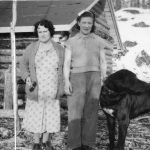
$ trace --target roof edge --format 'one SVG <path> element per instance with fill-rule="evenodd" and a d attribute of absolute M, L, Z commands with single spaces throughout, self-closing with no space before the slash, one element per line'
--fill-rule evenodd
<path fill-rule="evenodd" d="M 19 33 L 20 31 L 20 33 L 23 32 L 33 32 L 34 30 L 34 26 L 16 26 L 15 29 L 15 33 Z M 71 28 L 71 26 L 69 25 L 54 25 L 55 29 L 55 31 L 69 31 Z M 11 32 L 11 28 L 9 27 L 0 27 L 0 33 L 10 33 Z"/>
<path fill-rule="evenodd" d="M 96 3 L 100 0 L 94 0 L 94 2 L 85 9 L 79 12 L 78 15 L 82 14 L 83 12 L 88 11 L 93 7 L 95 7 L 93 6 L 97 4 Z M 76 19 L 74 19 L 70 24 L 71 28 L 73 28 L 73 27 L 76 23 Z"/>

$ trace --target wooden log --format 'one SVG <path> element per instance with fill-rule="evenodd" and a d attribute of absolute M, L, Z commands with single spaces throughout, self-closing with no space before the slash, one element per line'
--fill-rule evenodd
<path fill-rule="evenodd" d="M 112 59 L 106 59 L 107 64 L 111 64 L 112 63 Z"/>
<path fill-rule="evenodd" d="M 107 62 L 107 65 L 110 66 L 114 63 L 111 61 L 112 62 Z"/>
<path fill-rule="evenodd" d="M 0 56 L 11 56 L 11 50 L 9 49 L 0 49 Z M 16 51 L 16 55 L 18 56 L 22 56 L 24 51 L 23 49 L 19 49 L 17 50 Z"/>
<path fill-rule="evenodd" d="M 12 59 L 11 60 L 11 56 L 0 56 L 0 59 L 1 63 L 11 63 Z M 17 56 L 16 59 L 16 63 L 19 63 L 21 58 L 21 56 Z"/>
<path fill-rule="evenodd" d="M 0 118 L 14 118 L 14 115 L 13 110 L 4 110 L 0 109 Z M 18 113 L 20 118 L 23 118 L 24 114 L 25 111 L 23 110 L 19 110 Z"/>
<path fill-rule="evenodd" d="M 12 85 L 12 78 L 11 67 L 9 67 L 9 68 L 5 73 L 5 78 L 4 93 L 4 109 L 13 109 L 13 100 Z"/>
<path fill-rule="evenodd" d="M 107 50 L 106 52 L 105 50 L 105 55 L 108 56 L 112 57 L 113 56 L 112 52 Z"/>
<path fill-rule="evenodd" d="M 25 49 L 32 41 L 27 40 L 29 41 L 22 40 L 18 40 L 20 41 L 16 41 L 16 49 Z M 0 40 L 0 43 L 3 43 L 0 45 L 0 49 L 11 49 L 11 43 L 10 39 L 6 40 Z M 34 39 L 34 41 L 35 41 L 35 40 Z"/>
<path fill-rule="evenodd" d="M 107 57 L 106 55 L 106 60 L 107 62 L 112 61 L 112 58 L 111 57 Z"/>
<path fill-rule="evenodd" d="M 9 65 L 9 63 L 5 64 L 2 64 L 0 61 L 0 69 L 6 69 L 4 70 L 8 69 Z"/>
<path fill-rule="evenodd" d="M 107 67 L 112 67 L 113 63 L 107 63 Z"/>

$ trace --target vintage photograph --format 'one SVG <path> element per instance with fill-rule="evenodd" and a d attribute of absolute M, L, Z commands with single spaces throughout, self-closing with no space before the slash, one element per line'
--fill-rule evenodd
<path fill-rule="evenodd" d="M 0 0 L 0 150 L 150 150 L 150 47 L 150 16 L 150 0 L 40 0 Z"/>

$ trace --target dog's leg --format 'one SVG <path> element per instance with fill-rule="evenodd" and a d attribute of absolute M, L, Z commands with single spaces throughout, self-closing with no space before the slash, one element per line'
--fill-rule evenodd
<path fill-rule="evenodd" d="M 118 124 L 119 132 L 118 139 L 117 150 L 124 150 L 126 135 L 127 135 L 127 131 L 129 124 L 129 117 L 125 117 L 127 118 L 124 120 L 118 120 Z"/>
<path fill-rule="evenodd" d="M 107 114 L 106 115 L 107 119 L 107 123 L 109 134 L 109 139 L 110 145 L 109 146 L 110 150 L 113 150 L 114 148 L 115 134 L 115 118 Z"/>

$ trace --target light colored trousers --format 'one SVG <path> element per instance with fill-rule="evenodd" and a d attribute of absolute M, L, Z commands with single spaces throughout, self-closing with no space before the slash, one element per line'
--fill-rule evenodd
<path fill-rule="evenodd" d="M 99 98 L 101 88 L 100 79 L 100 72 L 87 72 L 83 73 L 72 73 L 71 76 L 71 81 L 73 89 L 73 92 L 71 96 L 68 96 L 67 103 L 68 101 L 68 117 L 69 121 L 68 126 L 68 147 L 72 149 L 75 148 L 83 146 L 81 145 L 86 145 L 91 147 L 95 146 L 96 136 L 97 118 L 98 116 Z"/>

